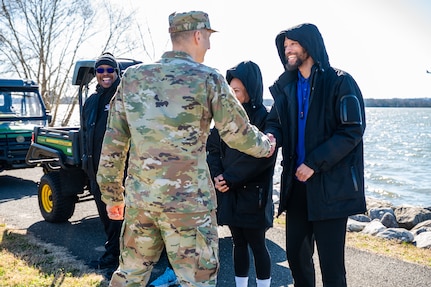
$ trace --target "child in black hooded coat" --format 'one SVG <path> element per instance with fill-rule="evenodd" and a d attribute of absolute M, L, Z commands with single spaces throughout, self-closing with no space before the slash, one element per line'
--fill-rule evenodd
<path fill-rule="evenodd" d="M 273 175 L 276 153 L 270 158 L 257 158 L 247 155 L 229 147 L 220 137 L 217 129 L 213 128 L 207 142 L 207 162 L 217 190 L 217 219 L 219 225 L 228 225 L 232 233 L 234 249 L 233 250 L 236 287 L 248 286 L 249 258 L 248 246 L 252 248 L 254 259 L 258 286 L 270 286 L 271 276 L 271 261 L 265 240 L 265 233 L 273 224 L 274 212 L 272 198 Z M 268 112 L 263 103 L 263 86 L 261 72 L 257 64 L 250 61 L 244 61 L 227 71 L 226 78 L 248 115 L 251 123 L 263 131 L 265 127 L 265 122 Z"/>

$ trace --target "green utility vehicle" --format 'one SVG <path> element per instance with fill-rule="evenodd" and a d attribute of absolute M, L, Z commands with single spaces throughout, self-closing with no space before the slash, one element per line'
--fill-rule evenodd
<path fill-rule="evenodd" d="M 73 215 L 76 203 L 93 199 L 88 189 L 88 178 L 81 165 L 82 149 L 82 137 L 79 126 L 75 127 L 35 127 L 33 134 L 33 141 L 27 154 L 26 160 L 28 164 L 42 166 L 44 173 L 40 181 L 38 188 L 38 196 L 39 208 L 44 219 L 49 222 L 65 222 Z M 72 84 L 78 86 L 78 90 L 80 117 L 80 121 L 82 121 L 82 111 L 85 100 L 89 95 L 89 88 L 94 82 L 95 72 L 94 65 L 96 60 L 81 60 L 76 63 L 72 80 Z M 120 67 L 121 73 L 128 67 L 142 62 L 129 59 L 116 59 Z"/>
<path fill-rule="evenodd" d="M 26 164 L 26 155 L 30 147 L 32 132 L 35 126 L 45 126 L 51 121 L 51 117 L 47 111 L 39 91 L 39 87 L 34 81 L 18 79 L 0 79 L 0 171 L 33 167 L 34 166 Z"/>

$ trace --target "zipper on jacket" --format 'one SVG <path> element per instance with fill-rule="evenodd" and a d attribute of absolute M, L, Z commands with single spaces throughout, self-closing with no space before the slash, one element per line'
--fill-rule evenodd
<path fill-rule="evenodd" d="M 355 169 L 352 165 L 351 168 L 351 170 L 352 178 L 355 190 L 356 191 L 358 191 L 359 190 L 358 183 L 356 175 Z"/>
<path fill-rule="evenodd" d="M 259 210 L 262 206 L 263 198 L 263 188 L 258 186 L 257 185 L 258 189 L 258 204 Z"/>
<path fill-rule="evenodd" d="M 308 107 L 309 108 L 313 99 L 314 94 L 315 90 L 316 80 L 317 82 L 317 76 L 318 68 L 316 68 L 312 71 L 311 78 L 312 76 L 311 80 L 310 91 Z"/>

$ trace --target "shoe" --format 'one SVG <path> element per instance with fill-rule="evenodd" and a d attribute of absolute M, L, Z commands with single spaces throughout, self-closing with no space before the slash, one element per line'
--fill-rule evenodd
<path fill-rule="evenodd" d="M 105 279 L 109 282 L 110 281 L 113 274 L 116 270 L 116 268 L 108 268 L 103 270 L 104 272 L 102 274 Z"/>
<path fill-rule="evenodd" d="M 88 265 L 92 268 L 97 270 L 106 269 L 114 269 L 114 270 L 118 267 L 119 263 L 119 259 L 118 257 L 111 254 L 105 254 L 97 260 L 95 260 L 91 261 Z"/>
<path fill-rule="evenodd" d="M 168 287 L 172 286 L 177 285 L 179 284 L 178 280 L 173 270 L 169 267 L 167 267 L 164 273 L 155 280 L 148 286 L 151 287 Z"/>

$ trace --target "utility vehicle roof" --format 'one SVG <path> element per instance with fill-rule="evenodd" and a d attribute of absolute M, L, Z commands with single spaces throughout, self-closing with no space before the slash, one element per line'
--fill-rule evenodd
<path fill-rule="evenodd" d="M 74 71 L 72 79 L 72 85 L 85 85 L 89 83 L 95 76 L 95 71 L 94 67 L 96 59 L 90 60 L 80 60 L 76 62 Z M 132 59 L 120 58 L 115 58 L 120 66 L 121 74 L 127 67 L 138 64 L 143 62 Z"/>
<path fill-rule="evenodd" d="M 0 79 L 0 87 L 5 87 L 9 88 L 16 87 L 25 87 L 38 88 L 38 86 L 33 80 L 21 79 Z"/>

